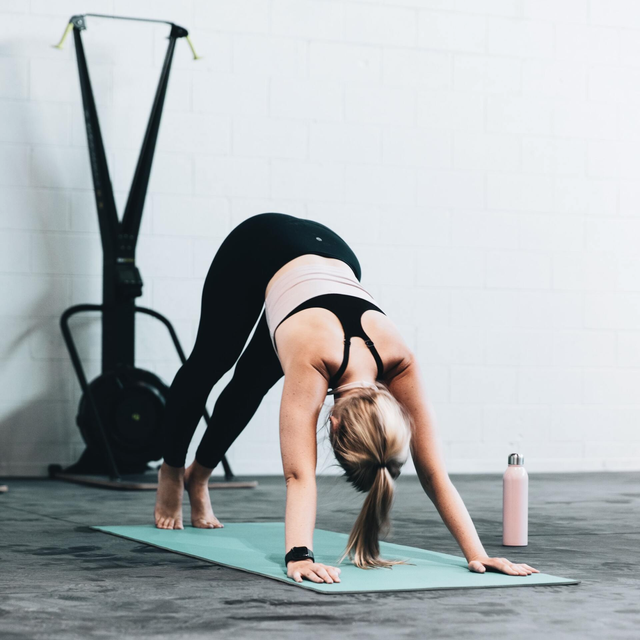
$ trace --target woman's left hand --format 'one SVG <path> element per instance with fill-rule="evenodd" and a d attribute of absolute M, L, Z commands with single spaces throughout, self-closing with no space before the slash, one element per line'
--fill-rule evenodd
<path fill-rule="evenodd" d="M 495 571 L 511 575 L 529 575 L 532 573 L 540 573 L 540 571 L 526 564 L 520 563 L 514 563 L 504 558 L 491 558 L 486 556 L 470 560 L 468 564 L 469 569 L 474 572 L 483 573 L 488 570 Z"/>

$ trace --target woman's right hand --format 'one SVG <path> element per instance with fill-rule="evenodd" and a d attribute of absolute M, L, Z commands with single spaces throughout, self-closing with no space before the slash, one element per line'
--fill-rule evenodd
<path fill-rule="evenodd" d="M 287 564 L 287 575 L 300 584 L 305 578 L 316 583 L 340 583 L 339 575 L 342 569 L 307 560 L 292 561 Z"/>

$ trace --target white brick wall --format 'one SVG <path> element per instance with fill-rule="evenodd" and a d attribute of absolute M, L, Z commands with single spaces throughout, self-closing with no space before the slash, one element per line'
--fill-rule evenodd
<path fill-rule="evenodd" d="M 320 220 L 348 239 L 361 259 L 364 283 L 390 314 L 420 360 L 450 472 L 501 471 L 511 450 L 523 451 L 530 471 L 640 469 L 640 118 L 640 4 L 631 0 L 230 0 L 219 1 L 27 0 L 0 4 L 0 474 L 44 475 L 48 462 L 73 463 L 84 446 L 74 423 L 80 392 L 59 331 L 58 317 L 68 305 L 101 300 L 101 252 L 72 39 L 61 52 L 52 48 L 71 14 L 87 11 L 173 19 L 189 28 L 202 61 L 193 62 L 185 42 L 178 43 L 141 232 L 138 259 L 145 283 L 142 303 L 170 316 L 188 352 L 197 330 L 203 279 L 218 245 L 232 227 L 255 212 L 278 211 Z M 84 38 L 119 210 L 124 206 L 166 45 L 166 28 L 91 19 Z M 238 474 L 280 473 L 277 426 L 279 382 L 228 456 Z M 138 323 L 137 362 L 171 382 L 179 363 L 165 330 L 146 317 Z M 99 323 L 90 316 L 72 322 L 89 375 L 96 376 L 100 365 Z M 323 441 L 319 468 L 331 473 L 329 450 Z M 208 407 L 231 376 L 227 373 L 212 392 Z"/>

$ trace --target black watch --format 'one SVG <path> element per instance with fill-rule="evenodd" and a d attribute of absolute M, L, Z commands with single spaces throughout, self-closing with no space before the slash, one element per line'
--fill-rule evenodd
<path fill-rule="evenodd" d="M 299 547 L 293 547 L 285 556 L 285 565 L 292 561 L 310 560 L 314 563 L 314 558 L 313 551 L 305 546 Z"/>

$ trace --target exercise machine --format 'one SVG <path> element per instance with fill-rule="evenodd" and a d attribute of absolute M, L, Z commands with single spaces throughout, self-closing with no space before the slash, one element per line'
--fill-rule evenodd
<path fill-rule="evenodd" d="M 79 460 L 65 469 L 55 463 L 49 466 L 49 476 L 62 480 L 117 489 L 156 489 L 158 480 L 149 481 L 149 463 L 161 457 L 159 430 L 169 388 L 156 374 L 135 366 L 135 319 L 138 312 L 156 318 L 165 325 L 182 363 L 187 360 L 171 322 L 159 312 L 135 304 L 135 298 L 142 295 L 143 282 L 134 257 L 176 42 L 183 37 L 188 42 L 194 57 L 198 58 L 185 28 L 166 21 L 95 14 L 73 15 L 57 48 L 61 48 L 69 32 L 73 32 L 103 254 L 103 304 L 76 304 L 63 312 L 60 319 L 61 331 L 82 391 L 76 421 L 87 447 Z M 118 216 L 82 39 L 87 17 L 167 24 L 170 28 L 168 47 L 125 209 L 121 221 Z M 80 312 L 102 312 L 102 351 L 101 374 L 88 383 L 69 325 L 69 319 Z M 210 482 L 210 488 L 253 488 L 258 482 L 236 482 L 227 459 L 223 458 L 225 482 Z M 208 426 L 211 418 L 205 408 L 204 417 Z"/>

